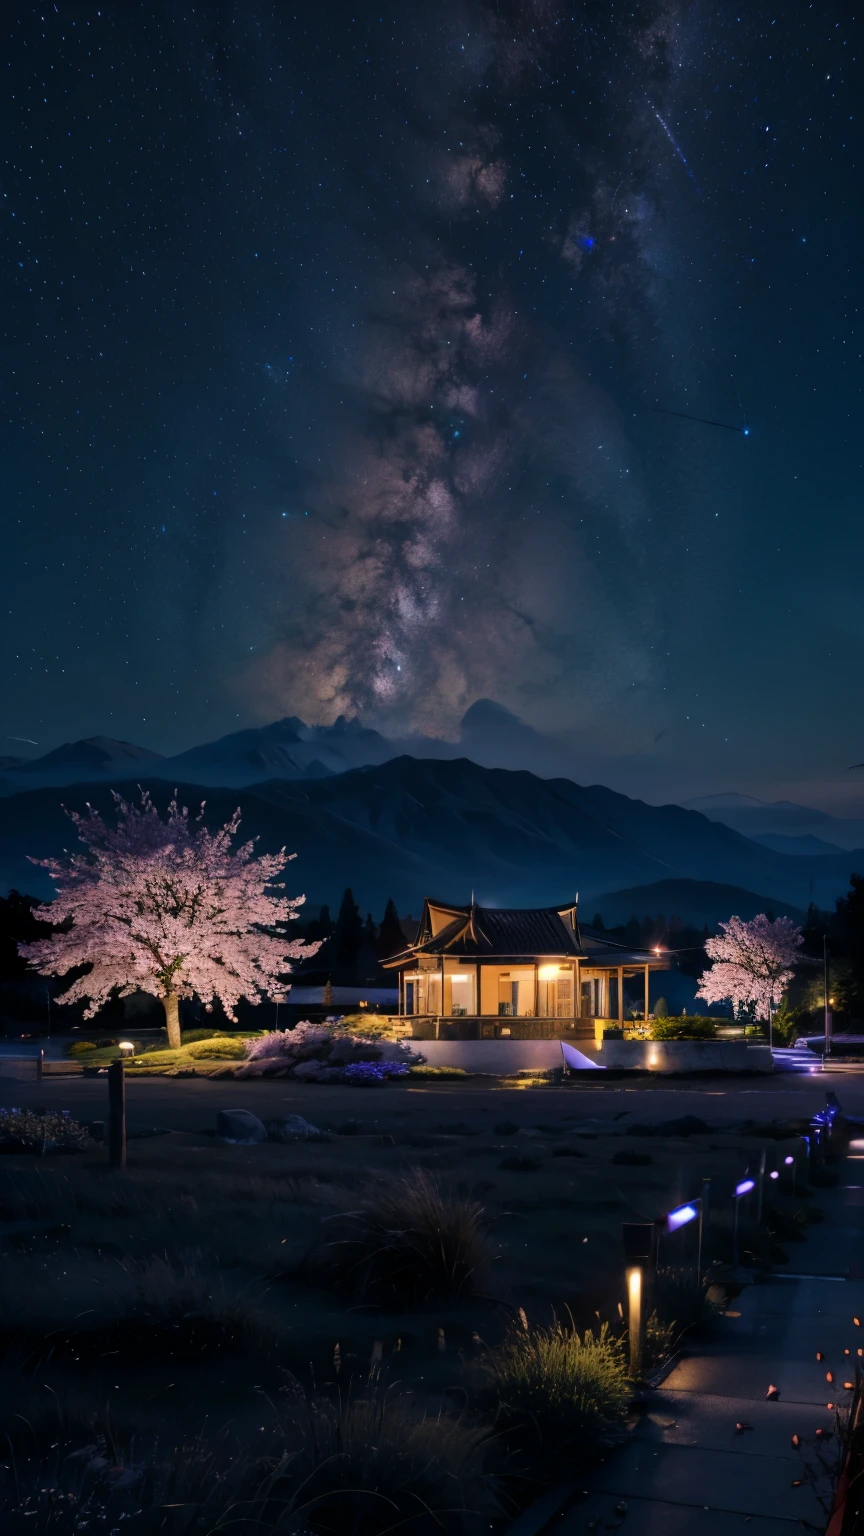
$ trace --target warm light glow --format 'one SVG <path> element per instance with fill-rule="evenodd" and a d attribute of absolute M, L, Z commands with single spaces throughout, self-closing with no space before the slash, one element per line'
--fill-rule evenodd
<path fill-rule="evenodd" d="M 660 955 L 662 951 L 658 945 L 653 948 L 653 953 L 656 955 Z"/>
<path fill-rule="evenodd" d="M 538 973 L 539 979 L 544 981 L 557 980 L 560 974 L 565 968 L 559 965 L 547 965 L 539 967 Z"/>
<path fill-rule="evenodd" d="M 668 1212 L 666 1219 L 666 1227 L 668 1234 L 696 1219 L 699 1214 L 697 1206 L 693 1204 L 687 1204 Z"/>
<path fill-rule="evenodd" d="M 627 1269 L 626 1274 L 629 1315 L 631 1329 L 638 1325 L 638 1321 L 641 1317 L 642 1281 L 642 1269 L 638 1266 L 634 1266 Z"/>
<path fill-rule="evenodd" d="M 755 1187 L 755 1180 L 747 1178 L 740 1182 L 735 1189 L 735 1197 L 739 1198 L 753 1190 Z"/>
<path fill-rule="evenodd" d="M 454 983 L 461 983 L 468 982 L 470 978 L 467 974 L 463 974 L 461 973 L 457 974 L 453 973 L 449 978 L 450 981 Z"/>
<path fill-rule="evenodd" d="M 134 1055 L 134 1043 L 129 1041 L 120 1041 L 117 1046 L 121 1052 L 126 1055 Z"/>

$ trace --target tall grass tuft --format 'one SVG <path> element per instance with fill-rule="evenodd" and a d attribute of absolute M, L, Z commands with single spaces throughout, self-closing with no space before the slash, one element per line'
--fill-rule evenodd
<path fill-rule="evenodd" d="M 604 1323 L 597 1334 L 587 1330 L 581 1337 L 575 1328 L 557 1321 L 549 1328 L 531 1326 L 522 1312 L 501 1345 L 490 1350 L 479 1364 L 482 1374 L 498 1393 L 502 1420 L 533 1425 L 546 1446 L 589 1451 L 603 1433 L 623 1419 L 629 1400 L 627 1369 L 622 1341 L 611 1333 Z"/>
<path fill-rule="evenodd" d="M 420 1303 L 437 1298 L 452 1298 L 470 1293 L 493 1258 L 486 1232 L 484 1207 L 469 1197 L 444 1194 L 437 1181 L 422 1170 L 414 1169 L 406 1177 L 381 1186 L 356 1210 L 334 1218 L 336 1236 L 312 1252 L 311 1267 L 355 1296 L 401 1306 Z"/>
<path fill-rule="evenodd" d="M 286 1449 L 259 1495 L 258 1508 L 265 1529 L 273 1522 L 281 1530 L 311 1530 L 323 1536 L 380 1536 L 398 1529 L 419 1536 L 463 1532 L 467 1515 L 484 1516 L 486 1525 L 500 1512 L 491 1478 L 484 1472 L 484 1458 L 491 1439 L 488 1430 L 453 1415 L 422 1413 L 408 1394 L 388 1391 L 374 1384 L 367 1395 L 342 1397 L 333 1402 L 320 1397 L 304 1400 L 298 1388 L 284 1427 Z"/>

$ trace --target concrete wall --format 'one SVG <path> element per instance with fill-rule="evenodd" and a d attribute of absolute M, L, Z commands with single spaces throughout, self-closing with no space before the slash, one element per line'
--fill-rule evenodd
<path fill-rule="evenodd" d="M 424 1056 L 430 1066 L 453 1066 L 473 1073 L 510 1074 L 525 1070 L 545 1070 L 562 1067 L 562 1055 L 559 1042 L 551 1040 L 446 1040 L 430 1041 L 416 1041 L 414 1048 Z"/>
<path fill-rule="evenodd" d="M 607 1067 L 646 1070 L 662 1073 L 677 1072 L 714 1071 L 737 1072 L 747 1071 L 772 1072 L 774 1066 L 768 1046 L 749 1046 L 743 1041 L 720 1042 L 704 1041 L 608 1041 L 603 1042 L 597 1056 L 598 1063 Z"/>
<path fill-rule="evenodd" d="M 655 1071 L 659 1073 L 713 1071 L 736 1072 L 772 1072 L 773 1064 L 768 1046 L 748 1046 L 744 1042 L 648 1041 L 605 1041 L 599 1051 L 582 1043 L 577 1044 L 598 1066 L 622 1069 Z M 560 1042 L 548 1040 L 440 1040 L 436 1041 L 417 1041 L 414 1048 L 424 1055 L 429 1065 L 458 1067 L 468 1072 L 505 1075 L 527 1070 L 547 1070 L 563 1066 Z"/>

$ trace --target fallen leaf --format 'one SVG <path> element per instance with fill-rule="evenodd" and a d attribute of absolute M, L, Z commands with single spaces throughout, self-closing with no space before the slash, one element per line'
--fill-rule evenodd
<path fill-rule="evenodd" d="M 830 1384 L 833 1384 L 834 1380 L 833 1372 L 829 1370 L 826 1374 L 825 1380 Z"/>
<path fill-rule="evenodd" d="M 801 1486 L 805 1484 L 805 1479 L 796 1479 L 791 1483 L 791 1487 L 796 1488 Z"/>
<path fill-rule="evenodd" d="M 753 1425 L 746 1421 L 740 1421 L 736 1423 L 736 1433 L 742 1433 L 753 1429 Z"/>
<path fill-rule="evenodd" d="M 823 1361 L 825 1357 L 823 1351 L 817 1351 L 816 1356 L 817 1362 Z"/>
<path fill-rule="evenodd" d="M 615 1506 L 615 1514 L 626 1515 L 628 1507 L 626 1501 L 622 1500 Z"/>
<path fill-rule="evenodd" d="M 845 1381 L 843 1384 L 845 1390 L 854 1390 L 854 1382 L 850 1381 Z"/>
<path fill-rule="evenodd" d="M 777 1400 L 780 1396 L 780 1390 L 777 1386 L 770 1384 L 766 1393 L 766 1398 L 769 1400 Z"/>
<path fill-rule="evenodd" d="M 853 1318 L 853 1323 L 856 1327 L 860 1327 L 861 1323 L 860 1319 L 855 1315 Z"/>
<path fill-rule="evenodd" d="M 800 1447 L 800 1436 L 796 1433 L 794 1433 L 791 1438 L 791 1443 L 796 1449 Z"/>

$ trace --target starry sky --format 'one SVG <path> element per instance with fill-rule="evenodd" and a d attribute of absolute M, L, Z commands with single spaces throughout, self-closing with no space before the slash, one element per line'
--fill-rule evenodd
<path fill-rule="evenodd" d="M 573 774 L 656 800 L 734 789 L 855 812 L 864 806 L 862 689 L 861 342 L 861 24 L 850 5 L 532 1 L 211 0 L 99 5 L 50 0 L 42 6 L 4 6 L 0 17 L 2 312 L 3 753 L 45 751 L 63 741 L 103 733 L 167 752 L 290 713 L 316 724 L 352 714 L 388 733 L 453 738 L 473 701 L 489 697 L 572 749 Z"/>

